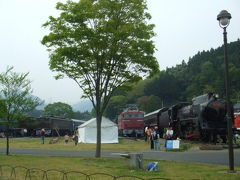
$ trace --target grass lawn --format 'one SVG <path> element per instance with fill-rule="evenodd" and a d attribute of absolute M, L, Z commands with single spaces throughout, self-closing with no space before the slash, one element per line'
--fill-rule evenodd
<path fill-rule="evenodd" d="M 21 148 L 42 149 L 46 149 L 73 150 L 95 150 L 96 148 L 96 144 L 91 144 L 79 143 L 78 146 L 75 146 L 73 140 L 72 140 L 67 144 L 65 144 L 63 137 L 62 137 L 58 143 L 54 144 L 49 144 L 49 143 L 53 138 L 47 137 L 49 138 L 45 138 L 45 143 L 44 145 L 40 143 L 40 138 L 10 138 L 10 148 Z M 139 139 L 135 140 L 133 139 L 119 138 L 119 143 L 113 144 L 102 144 L 102 150 L 105 151 L 149 151 L 150 149 L 150 145 L 143 140 Z M 191 141 L 190 149 L 196 149 L 200 146 L 203 144 L 198 142 L 192 144 L 192 142 Z M 0 138 L 0 148 L 5 148 L 6 146 L 6 138 Z M 188 144 L 189 144 L 189 141 L 184 141 L 180 143 L 182 144 L 184 142 Z M 160 141 L 161 145 L 162 147 L 163 145 L 163 140 Z M 237 144 L 240 145 L 240 140 L 238 140 Z"/>
<path fill-rule="evenodd" d="M 9 165 L 14 167 L 19 166 L 23 166 L 27 168 L 39 168 L 44 170 L 53 169 L 69 171 L 80 171 L 87 174 L 100 173 L 106 173 L 115 176 L 121 176 L 125 175 L 135 176 L 147 179 L 148 178 L 155 178 L 159 177 L 171 179 L 184 179 L 229 180 L 240 180 L 240 168 L 236 168 L 238 173 L 231 174 L 227 173 L 228 166 L 222 166 L 205 164 L 184 162 L 164 161 L 158 161 L 160 170 L 155 172 L 149 172 L 145 170 L 134 169 L 129 167 L 129 159 L 120 158 L 118 159 L 86 157 L 56 157 L 42 156 L 20 155 L 12 155 L 8 156 L 4 155 L 0 155 L 0 165 Z M 10 148 L 24 148 L 47 149 L 80 150 L 95 150 L 96 146 L 95 144 L 85 144 L 81 143 L 77 146 L 75 146 L 73 141 L 71 141 L 67 144 L 64 143 L 63 139 L 55 144 L 48 144 L 51 138 L 47 138 L 44 145 L 40 144 L 40 138 L 14 138 L 10 140 Z M 150 149 L 148 144 L 142 140 L 138 140 L 120 139 L 119 144 L 102 144 L 102 151 L 147 151 Z M 0 148 L 6 148 L 6 139 L 0 138 Z M 144 160 L 144 167 L 147 167 L 147 164 L 152 160 Z M 24 171 L 22 171 L 20 176 L 24 177 Z M 11 170 L 6 168 L 4 172 L 8 172 Z M 100 179 L 107 179 L 105 178 L 97 178 Z"/>
<path fill-rule="evenodd" d="M 135 176 L 147 179 L 148 178 L 155 178 L 159 177 L 171 179 L 184 180 L 190 179 L 223 180 L 240 180 L 240 168 L 237 169 L 238 173 L 231 174 L 227 173 L 227 167 L 225 166 L 212 165 L 195 163 L 178 162 L 164 161 L 158 161 L 160 169 L 159 171 L 151 172 L 144 170 L 134 169 L 129 167 L 129 159 L 123 159 L 98 158 L 82 157 L 54 157 L 42 156 L 20 155 L 14 155 L 8 156 L 4 155 L 0 155 L 0 164 L 2 165 L 19 166 L 23 166 L 27 168 L 37 168 L 45 170 L 52 169 L 62 170 L 69 171 L 80 171 L 87 174 L 100 173 L 105 173 L 110 174 L 114 176 L 121 176 L 125 175 L 129 176 Z M 17 177 L 24 177 L 25 173 L 22 171 L 17 173 Z M 10 173 L 10 169 L 4 167 L 3 170 L 4 174 Z M 147 163 L 151 161 L 144 161 L 144 166 L 147 167 Z M 106 179 L 104 178 L 98 177 L 98 179 Z M 57 176 L 56 174 L 53 176 Z"/>
<path fill-rule="evenodd" d="M 75 146 L 73 141 L 72 140 L 67 144 L 66 145 L 62 137 L 58 143 L 54 144 L 49 144 L 49 141 L 53 138 L 45 138 L 45 144 L 40 144 L 40 138 L 10 138 L 10 148 L 31 148 L 36 149 L 52 149 L 73 150 L 95 150 L 96 148 L 96 144 L 91 144 L 79 143 L 78 146 Z M 150 145 L 145 142 L 146 141 L 140 140 L 120 139 L 119 138 L 119 143 L 113 144 L 102 144 L 102 150 L 105 151 L 147 151 L 150 149 Z M 0 141 L 0 145 L 1 149 L 6 147 L 6 139 L 1 137 Z"/>

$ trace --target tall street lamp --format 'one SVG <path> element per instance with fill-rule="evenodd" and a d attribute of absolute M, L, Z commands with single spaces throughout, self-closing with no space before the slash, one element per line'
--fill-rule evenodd
<path fill-rule="evenodd" d="M 220 27 L 223 28 L 223 32 L 224 48 L 224 54 L 225 72 L 225 88 L 227 104 L 227 113 L 226 117 L 227 121 L 228 139 L 228 143 L 229 159 L 229 172 L 234 172 L 234 162 L 233 143 L 233 139 L 232 124 L 232 120 L 231 109 L 229 91 L 229 79 L 228 64 L 227 45 L 227 34 L 226 29 L 228 26 L 230 22 L 231 16 L 232 15 L 225 10 L 223 10 L 218 14 L 217 19 L 219 22 Z"/>

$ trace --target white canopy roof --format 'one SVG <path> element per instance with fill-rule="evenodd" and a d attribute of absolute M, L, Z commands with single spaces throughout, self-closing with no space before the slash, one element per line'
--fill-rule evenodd
<path fill-rule="evenodd" d="M 87 143 L 96 143 L 97 131 L 97 127 L 96 118 L 94 118 L 90 120 L 79 126 L 78 127 L 78 131 L 79 137 L 78 141 L 80 142 Z M 102 117 L 101 130 L 101 143 L 118 143 L 118 128 L 116 124 L 108 119 L 104 117 Z"/>
<path fill-rule="evenodd" d="M 102 117 L 102 120 L 101 127 L 108 127 L 117 126 L 115 123 L 104 117 Z M 86 126 L 91 127 L 95 127 L 97 126 L 96 122 L 96 118 L 92 118 L 94 119 L 91 119 L 80 125 L 79 128 L 82 128 Z"/>

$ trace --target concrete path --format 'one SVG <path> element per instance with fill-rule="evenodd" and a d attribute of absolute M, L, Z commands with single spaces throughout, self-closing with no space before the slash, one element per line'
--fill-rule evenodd
<path fill-rule="evenodd" d="M 142 153 L 144 159 L 160 160 L 175 161 L 190 162 L 207 163 L 211 164 L 228 165 L 228 152 L 227 150 L 224 150 L 220 151 L 209 151 L 187 152 L 171 152 L 159 151 L 137 152 L 133 152 L 132 153 Z M 95 153 L 95 151 L 83 151 L 61 150 L 52 150 L 30 149 L 24 149 L 10 148 L 10 154 L 23 154 L 47 156 L 75 156 L 94 157 Z M 120 154 L 131 153 L 132 152 L 127 152 L 113 152 L 103 151 L 101 154 L 102 157 L 121 158 Z M 238 149 L 233 152 L 235 153 L 234 154 L 235 166 L 240 166 L 240 150 Z M 6 150 L 5 148 L 0 148 L 0 154 L 5 154 Z"/>

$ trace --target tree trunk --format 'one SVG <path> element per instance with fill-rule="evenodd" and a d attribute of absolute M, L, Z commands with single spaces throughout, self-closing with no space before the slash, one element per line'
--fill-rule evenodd
<path fill-rule="evenodd" d="M 95 107 L 96 112 L 96 116 L 97 132 L 97 137 L 96 148 L 96 152 L 95 156 L 96 158 L 100 158 L 101 156 L 101 127 L 103 111 L 102 100 L 102 96 L 100 89 L 100 80 L 101 78 L 99 73 L 98 76 L 98 77 L 96 81 L 96 107 Z M 97 61 L 98 64 L 100 61 Z M 99 64 L 97 65 L 99 68 Z"/>
<path fill-rule="evenodd" d="M 96 119 L 97 123 L 97 137 L 96 152 L 95 157 L 98 158 L 102 157 L 101 156 L 101 126 L 102 116 L 98 114 L 97 115 Z"/>
<path fill-rule="evenodd" d="M 9 127 L 7 127 L 6 136 L 6 141 L 7 139 L 6 144 L 6 155 L 9 155 Z"/>

